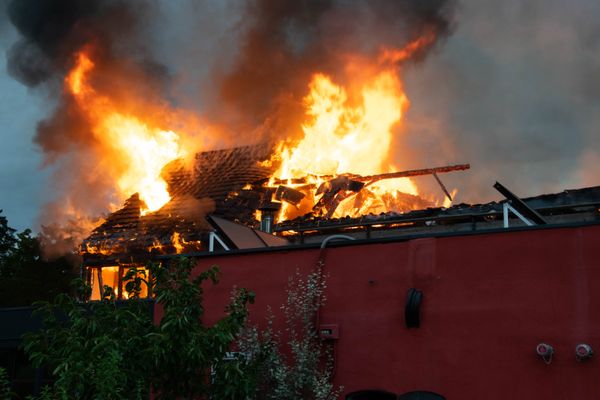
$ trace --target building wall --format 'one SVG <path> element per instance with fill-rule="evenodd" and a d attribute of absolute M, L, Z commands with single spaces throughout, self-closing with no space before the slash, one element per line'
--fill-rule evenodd
<path fill-rule="evenodd" d="M 600 360 L 593 358 L 586 362 L 576 362 L 574 350 L 576 343 L 587 343 L 600 352 L 600 225 L 574 228 L 560 228 L 420 239 L 389 243 L 360 244 L 326 249 L 323 255 L 328 276 L 327 301 L 321 313 L 321 323 L 339 324 L 340 334 L 337 345 L 335 382 L 344 386 L 345 393 L 368 389 L 379 389 L 400 394 L 417 390 L 433 391 L 451 399 L 591 399 L 600 397 Z M 253 321 L 264 321 L 267 305 L 277 311 L 284 300 L 286 280 L 298 269 L 305 273 L 315 268 L 319 255 L 318 248 L 273 252 L 227 255 L 200 258 L 197 271 L 215 264 L 222 269 L 222 282 L 207 289 L 207 322 L 219 318 L 234 286 L 250 288 L 257 293 L 256 302 L 250 309 Z M 421 327 L 409 329 L 404 324 L 404 309 L 407 291 L 412 287 L 422 290 L 424 295 L 421 311 Z M 534 351 L 539 342 L 551 343 L 556 352 L 551 364 L 546 364 Z"/>

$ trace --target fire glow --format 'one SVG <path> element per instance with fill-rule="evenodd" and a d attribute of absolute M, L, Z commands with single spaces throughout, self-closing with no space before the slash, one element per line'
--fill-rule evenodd
<path fill-rule="evenodd" d="M 346 67 L 352 77 L 347 85 L 337 84 L 332 77 L 316 72 L 307 84 L 307 93 L 303 100 L 305 119 L 302 125 L 303 137 L 298 141 L 281 140 L 270 161 L 277 168 L 268 186 L 277 179 L 289 187 L 302 191 L 306 197 L 302 204 L 282 203 L 278 221 L 294 218 L 312 211 L 319 200 L 319 187 L 332 178 L 376 175 L 398 171 L 390 159 L 393 136 L 409 104 L 399 76 L 397 63 L 410 57 L 423 46 L 430 44 L 435 37 L 426 35 L 410 43 L 402 49 L 383 49 L 376 61 L 353 58 Z M 93 85 L 94 70 L 93 51 L 85 48 L 77 54 L 75 65 L 65 79 L 66 89 L 89 122 L 94 139 L 99 143 L 100 161 L 98 169 L 114 178 L 114 187 L 120 202 L 137 192 L 146 207 L 140 211 L 142 215 L 158 210 L 171 199 L 161 172 L 167 163 L 193 153 L 182 145 L 184 138 L 155 120 L 151 109 L 146 116 L 123 110 L 119 101 Z M 400 194 L 415 196 L 419 194 L 416 184 L 409 178 L 396 178 L 369 182 L 358 196 L 345 196 L 328 217 L 356 216 L 372 213 L 407 210 L 406 196 L 403 202 L 396 201 Z M 300 185 L 291 181 L 300 178 L 304 180 Z"/>
<path fill-rule="evenodd" d="M 170 200 L 166 183 L 160 176 L 162 168 L 169 162 L 182 157 L 186 154 L 179 141 L 180 137 L 174 132 L 162 129 L 134 115 L 130 115 L 120 112 L 108 96 L 100 94 L 90 85 L 88 78 L 95 66 L 87 52 L 83 51 L 77 55 L 77 61 L 75 66 L 65 79 L 67 90 L 72 94 L 80 108 L 91 122 L 94 137 L 101 145 L 106 154 L 102 159 L 106 172 L 111 173 L 115 178 L 120 201 L 137 192 L 147 207 L 141 213 L 157 210 Z"/>
<path fill-rule="evenodd" d="M 394 128 L 400 123 L 409 103 L 397 71 L 397 64 L 411 57 L 424 46 L 431 44 L 436 37 L 429 32 L 399 49 L 382 49 L 377 66 L 365 65 L 363 60 L 356 69 L 369 72 L 354 83 L 359 98 L 352 103 L 345 88 L 333 82 L 330 77 L 318 73 L 314 75 L 309 87 L 309 94 L 303 99 L 308 120 L 302 127 L 304 136 L 299 142 L 292 145 L 282 142 L 275 157 L 282 163 L 275 176 L 287 181 L 287 185 L 299 188 L 292 183 L 293 178 L 308 178 L 308 187 L 304 182 L 301 188 L 314 202 L 318 188 L 324 181 L 321 176 L 354 175 L 371 175 L 392 172 L 398 169 L 389 161 Z M 334 212 L 333 217 L 353 216 L 390 211 L 406 211 L 395 205 L 399 193 L 419 195 L 417 186 L 409 177 L 380 181 L 368 188 L 368 195 L 359 202 L 355 196 L 342 201 Z M 307 210 L 283 202 L 278 221 L 290 219 L 303 214 Z"/>

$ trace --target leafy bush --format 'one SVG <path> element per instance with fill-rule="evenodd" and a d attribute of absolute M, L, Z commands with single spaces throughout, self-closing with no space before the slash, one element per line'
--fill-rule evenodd
<path fill-rule="evenodd" d="M 78 299 L 89 297 L 90 289 L 82 280 L 77 281 L 76 296 L 60 295 L 54 303 L 40 303 L 38 312 L 45 318 L 42 332 L 26 335 L 25 350 L 34 365 L 49 367 L 56 381 L 37 398 L 41 400 L 86 399 L 103 400 L 148 398 L 151 390 L 155 399 L 185 399 L 240 400 L 263 399 L 294 400 L 335 400 L 342 391 L 331 384 L 333 361 L 330 349 L 318 336 L 316 322 L 317 313 L 324 300 L 325 283 L 319 271 L 304 277 L 298 271 L 288 282 L 286 303 L 282 307 L 287 329 L 284 334 L 273 329 L 274 316 L 269 318 L 267 329 L 262 333 L 255 327 L 246 327 L 248 303 L 253 303 L 254 294 L 245 289 L 234 290 L 224 318 L 211 327 L 201 323 L 204 312 L 203 282 L 218 283 L 219 269 L 213 267 L 192 278 L 194 263 L 186 258 L 165 267 L 153 264 L 148 267 L 151 279 L 134 268 L 126 274 L 127 290 L 132 295 L 129 301 L 118 303 L 112 289 L 106 286 L 101 301 L 83 304 Z M 139 298 L 144 284 L 154 293 L 157 306 L 163 308 L 163 318 L 155 325 L 148 301 Z M 239 352 L 231 352 L 235 345 Z"/>
<path fill-rule="evenodd" d="M 331 349 L 319 338 L 316 325 L 318 311 L 325 301 L 324 292 L 326 286 L 320 269 L 304 278 L 298 271 L 288 281 L 286 302 L 281 308 L 286 320 L 286 330 L 283 334 L 273 329 L 274 317 L 269 316 L 267 329 L 262 333 L 255 327 L 247 328 L 239 341 L 239 347 L 253 362 L 256 390 L 254 396 L 258 399 L 301 400 L 311 399 L 318 400 L 333 400 L 339 398 L 342 388 L 335 388 L 332 383 L 333 361 Z"/>
<path fill-rule="evenodd" d="M 246 306 L 253 298 L 251 293 L 242 289 L 237 291 L 227 309 L 227 315 L 211 328 L 200 323 L 204 311 L 202 282 L 209 280 L 216 284 L 219 270 L 215 266 L 191 280 L 191 272 L 194 265 L 190 260 L 182 259 L 168 267 L 149 265 L 151 279 L 147 281 L 137 270 L 129 271 L 134 283 L 128 288 L 134 291 L 134 299 L 119 304 L 110 288 L 106 286 L 101 300 L 84 306 L 76 297 L 61 294 L 54 303 L 39 303 L 39 312 L 44 316 L 44 328 L 41 332 L 25 336 L 25 350 L 34 365 L 50 367 L 55 380 L 54 385 L 41 395 L 39 399 L 89 399 L 100 400 L 148 398 L 151 388 L 156 399 L 199 398 L 210 394 L 215 398 L 226 398 L 218 391 L 222 386 L 213 386 L 208 377 L 215 371 L 213 367 L 221 361 L 244 324 L 247 314 Z M 163 308 L 164 316 L 158 325 L 153 324 L 153 318 L 147 301 L 135 298 L 142 284 L 148 284 L 156 295 L 156 303 Z M 89 295 L 90 288 L 78 281 L 79 295 Z M 236 385 L 235 381 L 228 380 L 229 385 Z"/>
<path fill-rule="evenodd" d="M 8 376 L 8 375 L 5 369 L 0 367 L 0 400 L 9 400 L 13 397 L 12 394 L 10 386 L 10 382 Z"/>

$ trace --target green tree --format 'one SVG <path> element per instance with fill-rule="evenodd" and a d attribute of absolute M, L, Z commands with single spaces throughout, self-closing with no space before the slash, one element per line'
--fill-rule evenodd
<path fill-rule="evenodd" d="M 42 399 L 89 399 L 102 400 L 147 398 L 150 388 L 157 399 L 185 399 L 204 398 L 209 395 L 215 399 L 246 399 L 245 383 L 231 380 L 226 375 L 230 370 L 223 366 L 223 360 L 245 322 L 247 315 L 246 305 L 253 300 L 253 295 L 245 289 L 236 290 L 226 310 L 226 316 L 211 327 L 203 325 L 203 284 L 206 280 L 217 284 L 218 268 L 214 267 L 192 278 L 191 273 L 194 265 L 188 258 L 164 267 L 154 264 L 149 265 L 151 280 L 135 269 L 128 272 L 126 279 L 131 278 L 127 289 L 133 291 L 133 299 L 119 304 L 110 288 L 106 287 L 101 301 L 83 305 L 74 296 L 60 295 L 55 303 L 41 303 L 39 311 L 44 317 L 44 328 L 42 332 L 26 335 L 25 350 L 34 365 L 49 367 L 55 379 L 55 384 L 42 395 Z M 156 306 L 162 308 L 163 316 L 158 325 L 154 325 L 148 302 L 138 298 L 143 284 L 149 285 L 156 297 Z M 80 295 L 88 295 L 90 289 L 79 281 Z"/>
<path fill-rule="evenodd" d="M 43 257 L 41 244 L 38 237 L 33 237 L 29 229 L 19 233 L 9 226 L 5 217 L 0 216 L 0 306 L 24 306 L 40 300 L 52 300 L 57 294 L 69 292 L 70 283 L 75 276 L 72 263 L 68 261 L 66 257 L 60 257 L 49 261 Z"/>
<path fill-rule="evenodd" d="M 77 298 L 64 294 L 59 295 L 53 304 L 47 302 L 39 303 L 37 312 L 43 316 L 44 329 L 40 332 L 27 334 L 24 338 L 24 348 L 33 364 L 38 367 L 44 366 L 49 368 L 55 380 L 52 390 L 47 390 L 42 398 L 63 399 L 142 399 L 147 397 L 148 387 L 144 366 L 148 339 L 146 335 L 152 330 L 152 321 L 148 304 L 140 300 L 131 301 L 122 306 L 116 302 L 114 294 L 110 288 L 106 287 L 101 300 L 84 306 Z M 80 279 L 77 283 L 80 297 L 86 297 L 89 293 L 89 288 Z"/>
<path fill-rule="evenodd" d="M 217 283 L 219 270 L 215 266 L 193 278 L 191 274 L 194 264 L 188 259 L 182 259 L 180 263 L 169 268 L 151 267 L 150 272 L 155 278 L 154 291 L 157 303 L 163 308 L 164 313 L 156 331 L 151 338 L 154 363 L 152 370 L 152 386 L 159 399 L 168 399 L 181 398 L 192 399 L 210 395 L 213 399 L 246 399 L 244 380 L 230 380 L 229 371 L 224 365 L 224 360 L 238 334 L 244 326 L 248 314 L 246 305 L 253 302 L 254 295 L 245 289 L 236 290 L 226 310 L 227 315 L 210 328 L 200 322 L 204 313 L 202 283 L 206 281 Z M 222 385 L 223 380 L 229 384 Z"/>
<path fill-rule="evenodd" d="M 8 256 L 14 249 L 17 241 L 15 236 L 16 230 L 8 226 L 8 222 L 5 216 L 0 215 L 0 277 L 5 277 L 9 275 L 9 271 L 6 269 L 8 264 L 7 264 L 6 260 Z M 3 210 L 0 210 L 0 214 L 1 214 Z"/>
<path fill-rule="evenodd" d="M 7 373 L 5 369 L 0 367 L 0 400 L 9 400 L 13 398 L 13 392 L 11 391 L 9 378 Z"/>

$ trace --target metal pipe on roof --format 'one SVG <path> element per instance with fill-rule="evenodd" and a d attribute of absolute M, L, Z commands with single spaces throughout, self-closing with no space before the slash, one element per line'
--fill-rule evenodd
<path fill-rule="evenodd" d="M 356 238 L 346 235 L 340 234 L 337 234 L 329 236 L 322 241 L 320 248 L 324 249 L 330 241 L 335 240 L 343 239 L 344 240 L 356 240 Z"/>

